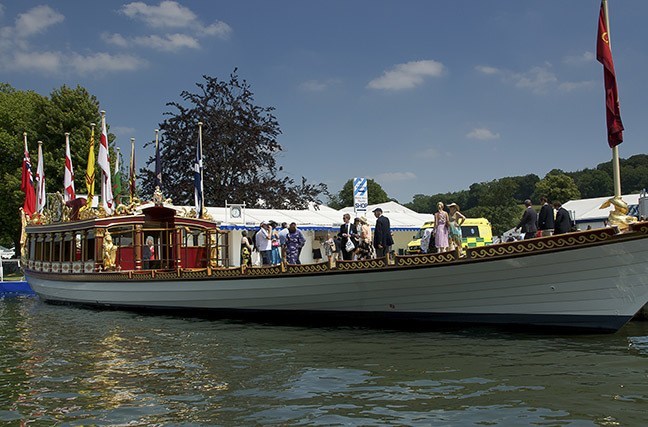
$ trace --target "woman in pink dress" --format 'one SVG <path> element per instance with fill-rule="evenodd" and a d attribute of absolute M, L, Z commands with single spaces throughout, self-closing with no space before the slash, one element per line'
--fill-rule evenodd
<path fill-rule="evenodd" d="M 437 205 L 438 210 L 435 214 L 435 245 L 437 248 L 437 252 L 444 252 L 448 251 L 449 243 L 448 239 L 449 233 L 449 218 L 448 214 L 444 209 L 444 205 L 442 202 L 438 202 Z"/>

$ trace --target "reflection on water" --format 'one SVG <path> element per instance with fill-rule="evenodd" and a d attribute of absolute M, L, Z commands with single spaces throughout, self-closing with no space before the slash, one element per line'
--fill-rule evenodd
<path fill-rule="evenodd" d="M 648 401 L 648 323 L 632 323 L 614 335 L 557 336 L 510 333 L 489 329 L 469 328 L 446 332 L 411 332 L 350 328 L 307 328 L 141 315 L 116 311 L 99 311 L 44 304 L 35 298 L 0 299 L 0 424 L 71 425 L 265 425 L 269 424 L 342 425 L 594 425 L 643 425 Z"/>

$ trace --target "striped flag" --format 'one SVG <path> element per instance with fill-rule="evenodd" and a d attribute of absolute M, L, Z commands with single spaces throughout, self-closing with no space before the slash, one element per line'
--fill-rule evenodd
<path fill-rule="evenodd" d="M 155 186 L 161 189 L 162 187 L 162 173 L 160 153 L 159 146 L 159 140 L 158 138 L 159 132 L 156 128 L 155 133 Z"/>
<path fill-rule="evenodd" d="M 44 161 L 42 151 L 42 141 L 38 141 L 38 160 L 36 176 L 36 212 L 42 213 L 46 203 L 46 183 L 44 169 Z"/>
<path fill-rule="evenodd" d="M 64 201 L 68 202 L 76 199 L 75 189 L 74 184 L 74 176 L 69 143 L 69 134 L 67 131 L 65 134 L 65 159 L 64 182 Z"/>
<path fill-rule="evenodd" d="M 102 119 L 102 131 L 100 141 L 98 157 L 97 162 L 102 171 L 102 206 L 108 215 L 112 214 L 114 210 L 114 202 L 112 190 L 110 165 L 108 147 L 108 140 L 105 116 L 105 111 L 101 111 Z"/>
<path fill-rule="evenodd" d="M 95 175 L 95 156 L 94 152 L 95 138 L 94 129 L 95 125 L 93 122 L 91 125 L 91 135 L 89 144 L 89 148 L 87 166 L 85 177 L 87 193 L 86 207 L 92 207 L 93 197 L 94 199 Z"/>
<path fill-rule="evenodd" d="M 22 170 L 21 190 L 25 193 L 25 198 L 23 206 L 23 210 L 27 216 L 31 216 L 36 210 L 36 196 L 34 186 L 34 181 L 31 169 L 31 162 L 27 145 L 27 132 L 23 133 L 24 139 L 24 156 Z"/>
<path fill-rule="evenodd" d="M 196 148 L 196 155 L 193 167 L 194 177 L 194 184 L 195 206 L 198 218 L 202 218 L 204 206 L 203 205 L 204 198 L 203 185 L 203 170 L 202 147 L 202 123 L 199 123 L 199 139 Z"/>

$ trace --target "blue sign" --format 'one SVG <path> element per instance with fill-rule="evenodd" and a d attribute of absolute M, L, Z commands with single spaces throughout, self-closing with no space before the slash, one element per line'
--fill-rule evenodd
<path fill-rule="evenodd" d="M 355 213 L 357 214 L 361 212 L 366 213 L 368 205 L 368 195 L 367 178 L 359 178 L 355 177 L 353 181 L 353 187 L 354 209 Z"/>

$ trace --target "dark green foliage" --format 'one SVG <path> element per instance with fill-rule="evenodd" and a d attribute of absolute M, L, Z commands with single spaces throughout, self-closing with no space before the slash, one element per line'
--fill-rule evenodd
<path fill-rule="evenodd" d="M 87 164 L 88 145 L 91 121 L 99 124 L 100 117 L 98 100 L 81 87 L 71 88 L 64 86 L 53 91 L 48 98 L 31 91 L 18 91 L 3 82 L 0 86 L 0 151 L 3 155 L 3 160 L 0 164 L 0 216 L 3 220 L 3 226 L 0 230 L 0 244 L 7 246 L 17 244 L 20 231 L 20 221 L 17 210 L 23 205 L 24 195 L 20 189 L 23 154 L 23 132 L 27 132 L 32 171 L 35 175 L 38 160 L 37 151 L 37 141 L 43 141 L 43 153 L 47 192 L 52 193 L 63 190 L 64 157 L 65 153 L 65 132 L 70 132 L 70 142 L 72 158 L 75 174 L 75 186 L 78 193 L 85 193 L 85 180 L 84 176 Z M 115 138 L 109 135 L 109 141 Z"/>

